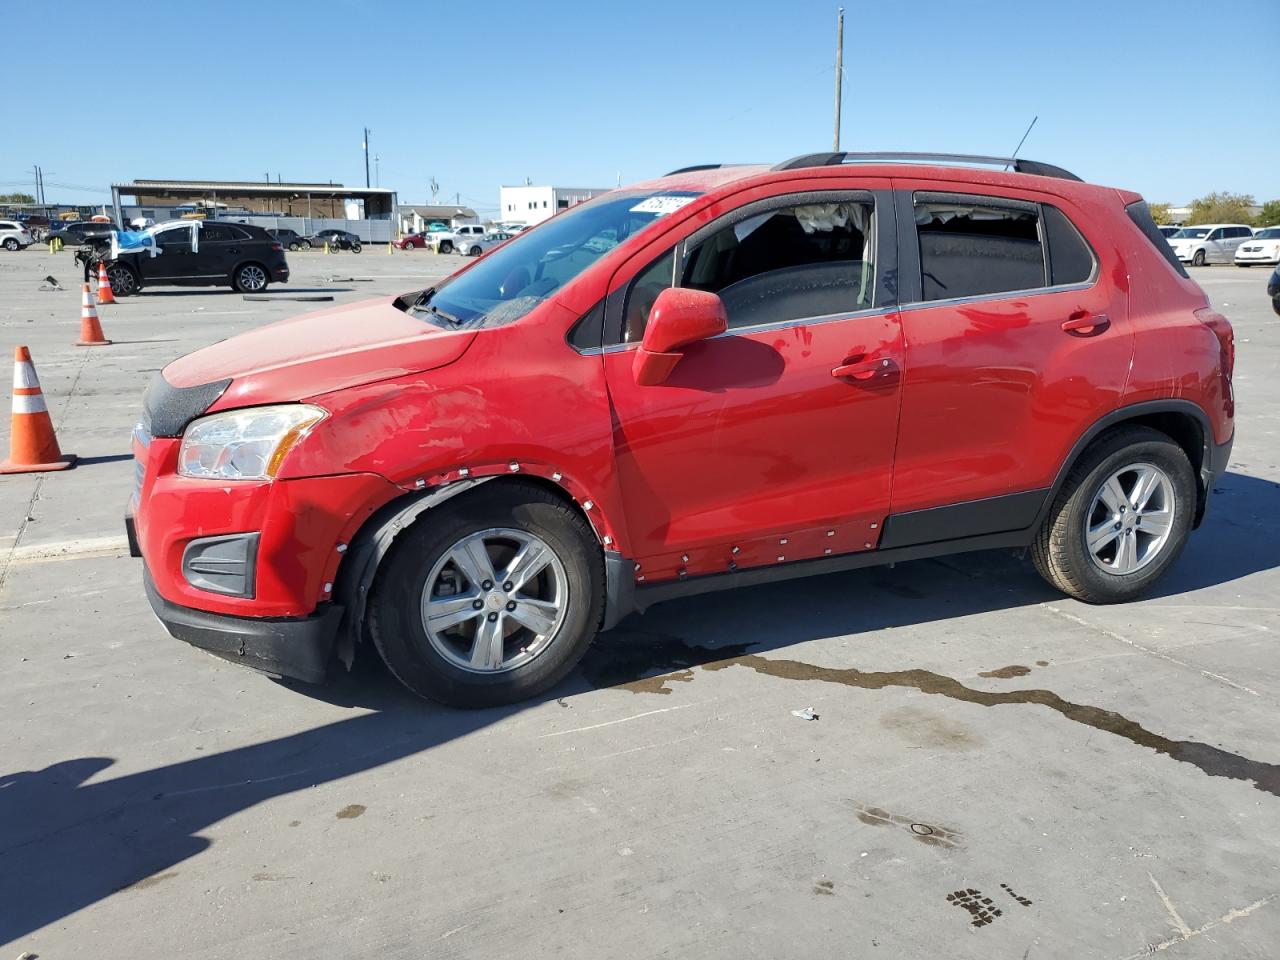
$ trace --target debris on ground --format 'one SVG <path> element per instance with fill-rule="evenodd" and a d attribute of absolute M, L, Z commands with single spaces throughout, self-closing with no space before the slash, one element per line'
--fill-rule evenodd
<path fill-rule="evenodd" d="M 59 291 L 63 290 L 58 281 L 51 275 L 47 275 L 39 288 L 41 291 Z"/>
<path fill-rule="evenodd" d="M 802 710 L 791 710 L 792 715 L 805 720 L 810 721 L 818 720 L 819 716 L 813 709 L 812 707 L 807 707 Z"/>

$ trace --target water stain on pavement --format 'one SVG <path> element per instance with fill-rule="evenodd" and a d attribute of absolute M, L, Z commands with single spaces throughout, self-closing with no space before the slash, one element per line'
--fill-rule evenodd
<path fill-rule="evenodd" d="M 912 838 L 927 845 L 947 847 L 953 849 L 964 845 L 963 833 L 942 826 L 915 821 L 909 817 L 891 813 L 881 808 L 867 805 L 851 801 L 858 819 L 867 825 L 878 826 L 893 826 L 899 828 Z"/>
<path fill-rule="evenodd" d="M 922 669 L 870 672 L 852 668 L 821 667 L 793 660 L 775 659 L 749 654 L 702 665 L 709 671 L 739 666 L 779 679 L 818 681 L 871 690 L 900 687 L 987 707 L 1030 704 L 1044 706 L 1077 723 L 1118 736 L 1178 761 L 1194 765 L 1207 775 L 1251 782 L 1259 789 L 1280 798 L 1280 766 L 1248 759 L 1202 742 L 1173 740 L 1149 731 L 1136 722 L 1114 711 L 1071 702 L 1048 690 L 1036 689 L 995 692 L 972 689 L 952 678 Z"/>
<path fill-rule="evenodd" d="M 993 670 L 980 672 L 978 676 L 986 678 L 1011 679 L 1028 675 L 1032 671 L 1029 667 L 1018 665 L 1011 665 Z"/>
<path fill-rule="evenodd" d="M 339 819 L 354 819 L 366 812 L 366 806 L 359 804 L 350 804 L 337 812 L 336 817 Z"/>
<path fill-rule="evenodd" d="M 829 880 L 821 880 L 814 883 L 813 892 L 818 895 L 834 895 L 834 882 Z"/>
<path fill-rule="evenodd" d="M 581 672 L 593 687 L 629 690 L 634 693 L 670 694 L 672 689 L 666 685 L 672 682 L 688 683 L 693 679 L 692 668 L 743 655 L 752 645 L 748 643 L 717 646 L 693 646 L 675 636 L 639 631 L 613 630 L 601 637 L 589 649 L 580 666 Z"/>
<path fill-rule="evenodd" d="M 167 879 L 174 877 L 178 875 L 176 871 L 154 874 L 144 878 L 128 886 L 126 889 L 131 890 L 141 890 L 149 888 L 158 884 Z"/>

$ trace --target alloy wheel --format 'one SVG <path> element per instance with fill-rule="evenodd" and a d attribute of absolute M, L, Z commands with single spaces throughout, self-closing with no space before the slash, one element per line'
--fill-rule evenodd
<path fill-rule="evenodd" d="M 509 528 L 491 528 L 467 535 L 445 551 L 429 573 L 421 601 L 422 624 L 432 648 L 454 666 L 470 672 L 488 674 L 506 672 L 526 664 L 547 649 L 564 620 L 568 606 L 568 578 L 562 561 L 544 540 L 526 531 Z"/>
<path fill-rule="evenodd" d="M 250 291 L 262 290 L 266 286 L 267 280 L 265 272 L 260 266 L 249 264 L 240 269 L 240 285 L 243 290 Z"/>
<path fill-rule="evenodd" d="M 1175 513 L 1175 496 L 1173 483 L 1164 471 L 1149 463 L 1135 463 L 1115 471 L 1101 485 L 1086 516 L 1084 533 L 1086 548 L 1094 564 L 1109 575 L 1122 576 L 1134 573 L 1154 561 L 1169 541 Z"/>

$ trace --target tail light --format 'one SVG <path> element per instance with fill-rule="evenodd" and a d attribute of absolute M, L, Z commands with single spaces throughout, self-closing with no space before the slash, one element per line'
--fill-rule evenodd
<path fill-rule="evenodd" d="M 1220 348 L 1222 374 L 1228 380 L 1232 379 L 1235 355 L 1234 346 L 1234 332 L 1229 320 L 1211 307 L 1205 307 L 1195 311 L 1195 317 L 1212 331 L 1218 340 Z"/>
<path fill-rule="evenodd" d="M 277 242 L 273 242 L 271 245 L 271 250 L 277 252 L 282 252 L 284 248 L 281 243 Z"/>

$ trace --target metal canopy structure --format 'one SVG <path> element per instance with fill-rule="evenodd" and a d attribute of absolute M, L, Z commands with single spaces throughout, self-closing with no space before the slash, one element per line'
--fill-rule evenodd
<path fill-rule="evenodd" d="M 110 185 L 118 226 L 121 226 L 121 196 L 133 197 L 137 205 L 240 205 L 256 212 L 312 216 L 346 216 L 337 212 L 349 200 L 362 201 L 365 219 L 393 219 L 397 209 L 397 191 L 385 188 L 348 188 L 339 183 L 265 182 L 139 179 Z"/>

